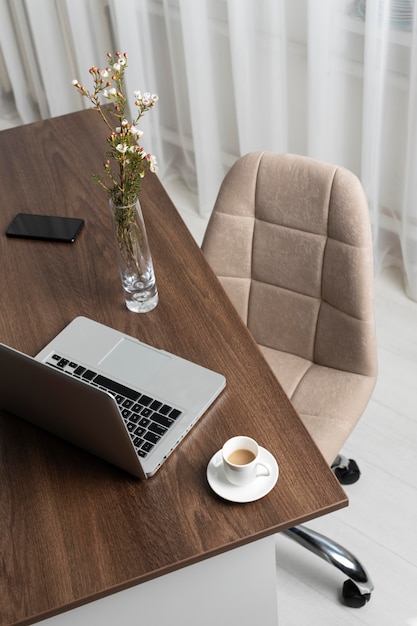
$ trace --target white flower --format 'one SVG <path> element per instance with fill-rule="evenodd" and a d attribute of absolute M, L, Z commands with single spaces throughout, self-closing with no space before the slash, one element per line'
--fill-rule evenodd
<path fill-rule="evenodd" d="M 150 155 L 148 160 L 149 160 L 150 167 L 150 171 L 154 173 L 155 173 L 158 171 L 157 160 L 155 156 L 154 155 Z"/>
<path fill-rule="evenodd" d="M 141 138 L 143 134 L 143 131 L 142 131 L 134 126 L 135 125 L 132 125 L 129 130 L 137 139 Z"/>
<path fill-rule="evenodd" d="M 120 143 L 116 146 L 116 150 L 123 154 L 127 151 L 129 146 L 125 144 Z"/>
<path fill-rule="evenodd" d="M 100 73 L 100 75 L 104 78 L 108 77 L 109 75 L 107 70 L 102 70 Z"/>
<path fill-rule="evenodd" d="M 115 96 L 117 95 L 117 90 L 114 88 L 109 89 L 111 90 L 104 89 L 102 93 L 105 98 L 110 99 Z"/>
<path fill-rule="evenodd" d="M 123 119 L 121 123 L 123 127 L 129 126 L 128 125 L 129 123 L 127 119 Z"/>
<path fill-rule="evenodd" d="M 159 96 L 156 94 L 152 94 L 151 98 L 153 102 L 157 102 L 159 100 Z"/>
<path fill-rule="evenodd" d="M 120 71 L 121 68 L 120 63 L 116 63 L 113 65 L 113 69 L 116 71 Z"/>
<path fill-rule="evenodd" d="M 115 128 L 115 132 L 118 134 L 120 134 L 122 130 L 122 128 L 118 126 L 118 127 Z"/>
<path fill-rule="evenodd" d="M 126 64 L 126 60 L 122 57 L 119 57 L 119 64 L 123 66 L 124 65 Z"/>
<path fill-rule="evenodd" d="M 71 84 L 75 86 L 78 85 L 79 81 L 76 79 L 73 79 L 71 82 L 73 83 Z"/>
<path fill-rule="evenodd" d="M 136 89 L 133 93 L 134 97 L 137 99 L 141 99 L 142 95 L 141 97 L 141 92 L 137 90 Z"/>

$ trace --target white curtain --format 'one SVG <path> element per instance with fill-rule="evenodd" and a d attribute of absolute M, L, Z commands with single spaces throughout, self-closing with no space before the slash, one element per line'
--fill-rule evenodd
<path fill-rule="evenodd" d="M 331 0 L 309 0 L 307 17 L 308 29 L 308 71 L 309 89 L 307 154 L 342 164 L 351 169 L 360 177 L 367 195 L 373 228 L 376 271 L 386 266 L 395 265 L 403 269 L 406 289 L 411 298 L 417 299 L 417 66 L 417 33 L 414 18 L 414 0 L 352 0 L 348 2 Z"/>
<path fill-rule="evenodd" d="M 0 117 L 23 123 L 70 112 L 86 106 L 70 83 L 73 78 L 89 86 L 88 68 L 105 64 L 107 50 L 129 52 L 128 89 L 156 92 L 161 96 L 157 107 L 144 120 L 144 146 L 158 156 L 162 181 L 178 175 L 198 194 L 198 210 L 206 216 L 211 210 L 223 175 L 238 156 L 252 150 L 262 149 L 306 154 L 343 165 L 354 171 L 361 179 L 368 198 L 373 228 L 376 271 L 390 264 L 402 267 L 409 296 L 417 300 L 417 36 L 414 19 L 414 0 L 0 0 Z"/>

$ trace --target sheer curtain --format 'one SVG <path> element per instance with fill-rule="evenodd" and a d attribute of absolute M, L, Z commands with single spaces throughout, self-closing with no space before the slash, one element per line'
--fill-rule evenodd
<path fill-rule="evenodd" d="M 417 300 L 417 126 L 417 55 L 417 36 L 414 18 L 414 0 L 355 0 L 348 2 L 329 0 L 308 0 L 308 47 L 309 105 L 307 153 L 349 167 L 360 177 L 366 191 L 372 219 L 376 268 L 377 272 L 385 266 L 396 265 L 403 269 L 406 289 L 410 297 Z"/>
<path fill-rule="evenodd" d="M 417 97 L 417 36 L 414 21 L 414 0 L 35 0 L 0 0 L 0 117 L 23 123 L 74 111 L 86 106 L 71 85 L 72 78 L 89 85 L 88 67 L 104 64 L 106 50 L 129 52 L 128 88 L 159 93 L 158 107 L 144 120 L 144 145 L 158 156 L 161 179 L 179 176 L 198 194 L 198 209 L 202 215 L 209 215 L 223 176 L 235 159 L 248 151 L 260 149 L 297 152 L 328 160 L 352 169 L 362 180 L 368 199 L 373 227 L 376 271 L 392 263 L 403 268 L 408 294 L 417 300 Z"/>

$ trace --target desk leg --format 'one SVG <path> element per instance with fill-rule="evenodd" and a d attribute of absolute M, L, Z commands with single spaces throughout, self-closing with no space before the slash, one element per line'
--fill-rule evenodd
<path fill-rule="evenodd" d="M 275 548 L 275 537 L 271 536 L 181 569 L 134 587 L 103 598 L 41 622 L 45 626 L 113 626 L 140 626 L 146 624 L 150 626 L 161 626 L 167 624 L 171 626 L 229 626 L 253 626 L 258 623 L 264 626 L 278 626 Z"/>

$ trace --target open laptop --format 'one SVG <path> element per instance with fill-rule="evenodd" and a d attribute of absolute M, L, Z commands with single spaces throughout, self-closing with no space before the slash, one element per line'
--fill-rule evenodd
<path fill-rule="evenodd" d="M 227 384 L 224 376 L 182 358 L 147 345 L 134 338 L 84 317 L 78 317 L 64 328 L 34 359 L 0 343 L 0 407 L 141 478 L 147 478 L 153 475 Z"/>

